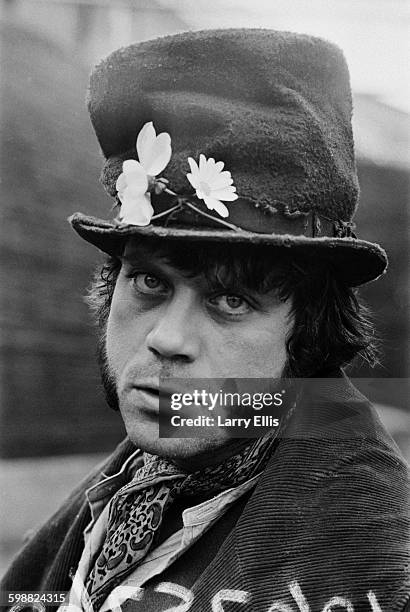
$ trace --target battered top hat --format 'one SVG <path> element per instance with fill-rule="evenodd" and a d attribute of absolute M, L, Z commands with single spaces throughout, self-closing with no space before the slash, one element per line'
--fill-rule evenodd
<path fill-rule="evenodd" d="M 356 286 L 377 278 L 387 267 L 386 253 L 379 245 L 358 239 L 353 232 L 352 219 L 359 195 L 351 123 L 352 106 L 348 69 L 341 51 L 334 45 L 318 38 L 286 32 L 260 29 L 228 29 L 183 33 L 136 44 L 117 50 L 95 68 L 91 76 L 88 105 L 92 123 L 106 160 L 101 177 L 104 187 L 115 200 L 116 219 L 107 221 L 77 213 L 70 217 L 71 226 L 85 239 L 109 254 L 120 255 L 127 237 L 149 236 L 169 239 L 198 240 L 269 245 L 279 252 L 284 249 L 306 256 L 311 255 L 331 262 L 349 285 Z"/>

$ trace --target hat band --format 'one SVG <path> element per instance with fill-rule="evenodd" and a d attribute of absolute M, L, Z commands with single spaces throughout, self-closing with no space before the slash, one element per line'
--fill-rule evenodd
<path fill-rule="evenodd" d="M 278 211 L 266 213 L 262 212 L 248 201 L 238 200 L 230 209 L 230 222 L 222 219 L 203 207 L 200 202 L 194 204 L 186 198 L 178 198 L 177 204 L 167 208 L 163 208 L 155 203 L 155 213 L 150 221 L 154 226 L 196 229 L 212 228 L 217 229 L 225 228 L 238 232 L 249 232 L 263 234 L 290 235 L 315 238 L 320 237 L 356 238 L 354 232 L 355 224 L 349 221 L 330 219 L 312 210 L 307 212 L 295 211 Z"/>

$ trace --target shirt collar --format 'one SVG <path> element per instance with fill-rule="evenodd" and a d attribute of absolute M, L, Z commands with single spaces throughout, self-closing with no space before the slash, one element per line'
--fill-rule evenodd
<path fill-rule="evenodd" d="M 119 471 L 114 474 L 108 476 L 102 472 L 103 479 L 86 490 L 85 494 L 90 508 L 92 518 L 93 522 L 97 519 L 103 508 L 115 493 L 131 479 L 136 470 L 142 465 L 143 459 L 142 452 L 138 449 L 130 455 L 122 465 Z"/>
<path fill-rule="evenodd" d="M 211 498 L 197 505 L 185 509 L 182 514 L 182 518 L 184 527 L 192 527 L 204 524 L 210 524 L 221 515 L 222 510 L 230 506 L 238 499 L 254 486 L 255 486 L 261 474 L 259 473 L 236 487 L 234 487 L 223 491 Z"/>

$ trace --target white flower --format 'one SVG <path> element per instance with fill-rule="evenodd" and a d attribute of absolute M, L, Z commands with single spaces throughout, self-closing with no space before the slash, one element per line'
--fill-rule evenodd
<path fill-rule="evenodd" d="M 121 222 L 133 225 L 144 226 L 149 224 L 154 212 L 148 190 L 150 176 L 154 177 L 161 173 L 168 164 L 172 154 L 170 134 L 163 132 L 157 136 L 152 122 L 147 122 L 138 134 L 136 145 L 139 161 L 132 159 L 123 161 L 123 171 L 117 179 L 116 186 L 118 197 L 122 204 L 119 216 Z"/>
<path fill-rule="evenodd" d="M 188 161 L 190 166 L 191 172 L 186 175 L 189 181 L 196 191 L 196 196 L 204 201 L 209 210 L 214 210 L 223 217 L 229 216 L 229 210 L 221 201 L 234 201 L 239 197 L 236 193 L 236 189 L 233 185 L 233 180 L 229 171 L 223 171 L 224 163 L 221 161 L 216 162 L 213 158 L 206 159 L 204 155 L 200 154 L 198 166 L 194 159 L 189 156 Z"/>

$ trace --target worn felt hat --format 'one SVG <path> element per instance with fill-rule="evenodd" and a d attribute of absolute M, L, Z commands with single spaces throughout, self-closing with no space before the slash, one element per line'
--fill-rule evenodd
<path fill-rule="evenodd" d="M 330 261 L 344 280 L 354 287 L 379 277 L 387 267 L 386 253 L 380 246 L 357 238 L 352 221 L 359 195 L 351 123 L 352 105 L 348 69 L 342 53 L 335 45 L 321 39 L 293 33 L 260 29 L 229 29 L 190 32 L 139 43 L 117 50 L 95 68 L 91 76 L 88 98 L 90 117 L 106 161 L 101 174 L 102 185 L 115 201 L 115 219 L 104 220 L 76 213 L 69 220 L 80 236 L 109 254 L 120 255 L 128 236 L 268 245 L 279 253 L 283 250 Z"/>

